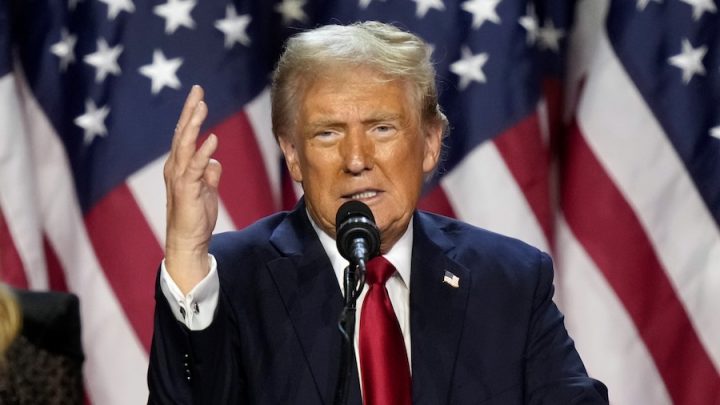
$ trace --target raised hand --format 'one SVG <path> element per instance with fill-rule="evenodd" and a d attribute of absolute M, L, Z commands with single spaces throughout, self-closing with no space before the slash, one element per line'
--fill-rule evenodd
<path fill-rule="evenodd" d="M 164 174 L 167 196 L 167 216 L 165 265 L 172 278 L 183 293 L 187 293 L 209 273 L 208 249 L 211 236 L 218 214 L 218 186 L 221 173 L 221 166 L 219 162 L 211 158 L 218 146 L 217 135 L 211 134 L 198 148 L 196 144 L 201 125 L 208 114 L 207 106 L 203 100 L 204 92 L 202 88 L 196 85 L 191 90 L 186 100 L 173 136 L 171 151 L 164 165 Z"/>

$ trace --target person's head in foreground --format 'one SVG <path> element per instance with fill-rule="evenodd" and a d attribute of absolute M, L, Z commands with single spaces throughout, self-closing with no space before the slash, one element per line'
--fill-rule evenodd
<path fill-rule="evenodd" d="M 381 251 L 386 251 L 400 238 L 407 227 L 420 196 L 425 178 L 433 172 L 439 160 L 443 135 L 447 127 L 447 120 L 439 108 L 434 69 L 430 61 L 430 49 L 419 37 L 389 25 L 372 21 L 345 26 L 329 25 L 297 35 L 290 39 L 273 77 L 272 96 L 272 115 L 273 129 L 281 147 L 293 179 L 302 183 L 308 210 L 314 221 L 328 234 L 334 235 L 336 213 L 341 204 L 353 198 L 367 204 L 372 210 L 382 235 Z"/>

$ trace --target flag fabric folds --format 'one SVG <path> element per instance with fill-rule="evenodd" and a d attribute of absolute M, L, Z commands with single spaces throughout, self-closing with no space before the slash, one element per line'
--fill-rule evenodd
<path fill-rule="evenodd" d="M 373 20 L 391 22 L 419 34 L 432 45 L 442 106 L 452 124 L 441 169 L 426 188 L 421 207 L 522 239 L 552 254 L 556 264 L 556 296 L 589 373 L 607 383 L 613 404 L 720 404 L 720 97 L 720 16 L 716 0 L 357 0 L 339 1 L 150 0 L 0 0 L 0 277 L 19 288 L 73 290 L 81 299 L 87 397 L 96 404 L 143 403 L 147 395 L 145 380 L 154 304 L 154 281 L 165 243 L 162 167 L 181 105 L 192 83 L 204 86 L 210 113 L 203 133 L 217 133 L 221 145 L 215 157 L 224 165 L 217 231 L 241 228 L 267 214 L 291 207 L 302 191 L 287 178 L 270 126 L 269 74 L 287 36 L 320 24 Z"/>

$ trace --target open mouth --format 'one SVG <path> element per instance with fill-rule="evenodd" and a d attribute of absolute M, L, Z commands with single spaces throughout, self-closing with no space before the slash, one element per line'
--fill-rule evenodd
<path fill-rule="evenodd" d="M 379 192 L 375 190 L 366 190 L 361 192 L 360 192 L 343 196 L 344 198 L 358 200 L 364 200 L 372 198 L 380 194 L 379 193 Z"/>

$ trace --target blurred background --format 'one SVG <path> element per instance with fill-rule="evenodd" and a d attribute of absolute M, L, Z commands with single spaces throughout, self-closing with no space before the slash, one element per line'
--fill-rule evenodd
<path fill-rule="evenodd" d="M 440 173 L 427 186 L 421 207 L 525 240 L 552 254 L 556 265 L 556 298 L 590 374 L 608 384 L 612 404 L 720 404 L 720 59 L 720 16 L 716 0 L 202 0 L 0 0 L 0 278 L 18 289 L 69 291 L 79 296 L 86 402 L 96 404 L 135 404 L 147 402 L 146 371 L 152 331 L 155 276 L 163 255 L 165 194 L 161 170 L 185 95 L 194 83 L 204 86 L 210 113 L 203 133 L 217 133 L 221 145 L 215 157 L 224 165 L 218 231 L 241 228 L 270 213 L 292 207 L 302 191 L 287 176 L 270 128 L 268 78 L 286 37 L 312 26 L 379 19 L 415 32 L 432 45 L 442 106 L 452 124 Z"/>

